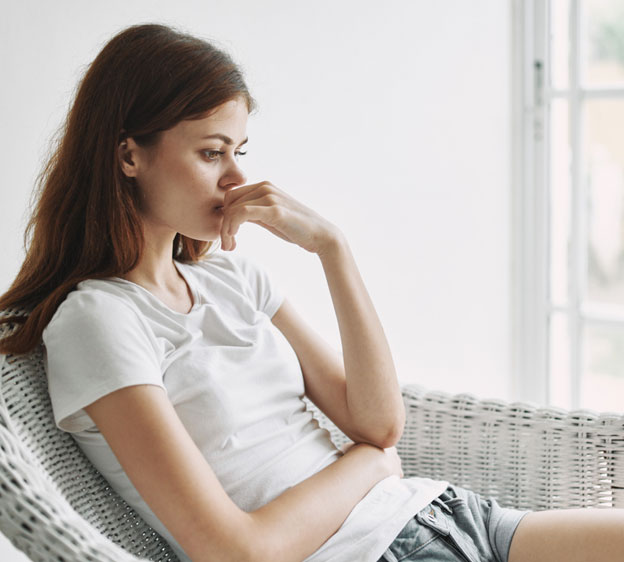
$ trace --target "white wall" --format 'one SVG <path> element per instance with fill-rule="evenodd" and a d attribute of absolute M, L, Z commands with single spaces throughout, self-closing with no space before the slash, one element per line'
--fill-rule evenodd
<path fill-rule="evenodd" d="M 268 179 L 336 223 L 346 234 L 388 336 L 401 380 L 453 392 L 468 391 L 483 397 L 511 398 L 510 369 L 510 141 L 511 1 L 492 0 L 389 1 L 382 4 L 370 0 L 260 1 L 110 1 L 93 3 L 70 0 L 39 2 L 29 1 L 6 3 L 0 25 L 0 71 L 4 86 L 0 91 L 0 236 L 4 242 L 4 262 L 0 272 L 0 292 L 7 289 L 23 259 L 22 237 L 30 191 L 50 138 L 66 112 L 78 78 L 106 41 L 124 26 L 151 21 L 171 24 L 219 42 L 242 64 L 261 110 L 249 123 L 249 153 L 245 159 L 249 183 Z M 312 326 L 338 348 L 339 332 L 318 258 L 249 223 L 242 227 L 236 250 L 262 260 Z M 2 560 L 23 560 L 9 548 Z"/>

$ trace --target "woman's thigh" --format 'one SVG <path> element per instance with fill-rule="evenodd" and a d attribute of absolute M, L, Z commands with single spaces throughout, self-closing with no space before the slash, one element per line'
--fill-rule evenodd
<path fill-rule="evenodd" d="M 582 508 L 581 509 L 549 510 L 530 513 L 522 519 L 512 539 L 509 557 L 509 562 L 621 562 L 624 558 L 624 509 L 608 508 Z"/>
<path fill-rule="evenodd" d="M 385 553 L 380 562 L 436 561 L 441 562 L 507 562 L 507 555 L 512 536 L 520 519 L 529 512 L 502 508 L 493 498 L 485 499 L 471 491 L 451 484 L 444 493 L 412 518 Z"/>

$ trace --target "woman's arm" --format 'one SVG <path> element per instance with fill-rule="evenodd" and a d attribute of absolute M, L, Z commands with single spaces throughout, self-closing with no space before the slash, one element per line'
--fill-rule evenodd
<path fill-rule="evenodd" d="M 297 354 L 303 373 L 306 394 L 348 437 L 357 442 L 368 442 L 382 448 L 393 446 L 401 436 L 405 417 L 405 411 L 390 352 L 381 326 L 346 242 L 339 236 L 318 254 L 323 265 L 336 311 L 345 354 L 340 354 L 312 329 L 286 298 L 272 319 L 273 324 L 284 334 Z"/>
<path fill-rule="evenodd" d="M 228 497 L 214 473 L 186 430 L 162 388 L 154 385 L 135 385 L 114 391 L 84 408 L 105 438 L 128 477 L 146 503 L 194 562 L 267 562 L 299 562 L 319 548 L 340 526 L 357 503 L 379 481 L 392 474 L 401 476 L 400 461 L 394 448 L 385 450 L 369 445 L 357 445 L 328 467 L 285 492 L 273 501 L 250 513 L 243 511 Z"/>
<path fill-rule="evenodd" d="M 320 257 L 336 312 L 342 343 L 343 358 L 334 351 L 295 314 L 291 306 L 286 306 L 275 315 L 273 322 L 285 335 L 297 353 L 304 375 L 306 394 L 345 433 L 355 441 L 366 441 L 384 448 L 394 445 L 401 436 L 405 421 L 405 409 L 390 350 L 383 329 L 361 277 L 345 237 L 338 228 L 279 188 L 266 181 L 227 191 L 224 201 L 224 218 L 221 229 L 222 247 L 225 251 L 236 248 L 235 236 L 241 224 L 248 221 L 258 224 L 283 239 L 296 244 Z"/>
<path fill-rule="evenodd" d="M 352 426 L 370 441 L 384 447 L 393 446 L 401 436 L 405 422 L 405 409 L 390 349 L 382 326 L 362 279 L 346 239 L 338 230 L 318 252 L 325 274 L 338 321 L 343 353 L 346 390 L 346 407 Z"/>

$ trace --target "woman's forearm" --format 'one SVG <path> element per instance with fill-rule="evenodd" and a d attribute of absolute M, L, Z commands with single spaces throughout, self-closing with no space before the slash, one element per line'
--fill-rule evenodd
<path fill-rule="evenodd" d="M 300 562 L 313 553 L 337 531 L 354 507 L 375 484 L 390 474 L 386 460 L 382 457 L 388 453 L 371 445 L 357 445 L 329 466 L 288 490 L 264 506 L 250 513 L 254 529 L 253 533 L 262 549 L 257 560 L 270 560 L 274 562 Z"/>
<path fill-rule="evenodd" d="M 345 367 L 347 408 L 354 423 L 362 435 L 369 435 L 373 442 L 381 443 L 391 436 L 390 443 L 394 443 L 400 437 L 405 421 L 405 410 L 391 352 L 382 326 L 360 274 L 346 238 L 338 231 L 318 254 L 324 270 L 338 321 Z"/>

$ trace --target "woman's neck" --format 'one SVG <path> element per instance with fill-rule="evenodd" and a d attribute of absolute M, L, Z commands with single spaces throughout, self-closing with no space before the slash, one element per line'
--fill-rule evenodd
<path fill-rule="evenodd" d="M 144 226 L 144 245 L 143 252 L 136 266 L 131 270 L 120 276 L 122 278 L 142 286 L 148 289 L 166 293 L 179 294 L 181 286 L 185 285 L 184 280 L 179 273 L 174 264 L 172 256 L 173 244 L 175 233 L 163 232 L 158 235 Z"/>

